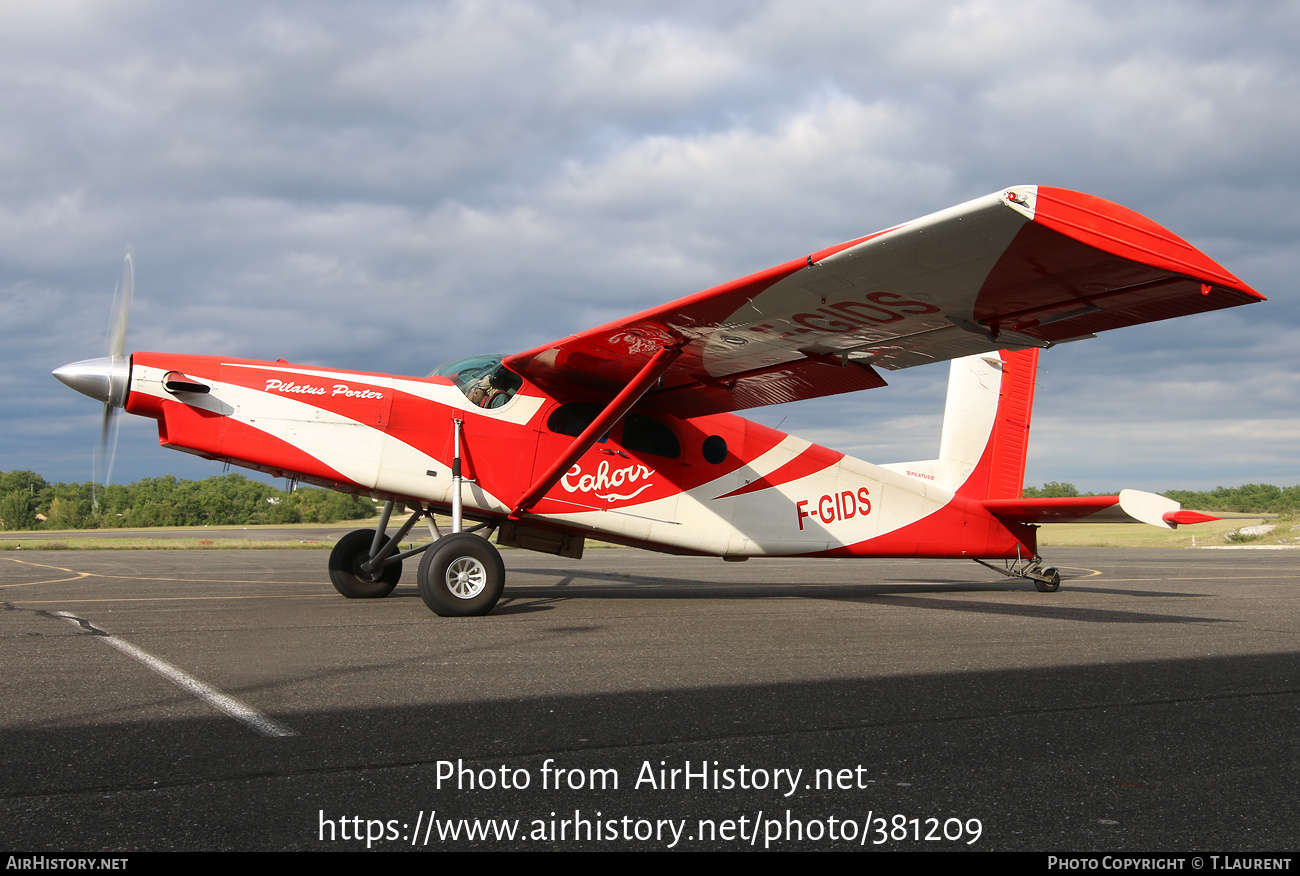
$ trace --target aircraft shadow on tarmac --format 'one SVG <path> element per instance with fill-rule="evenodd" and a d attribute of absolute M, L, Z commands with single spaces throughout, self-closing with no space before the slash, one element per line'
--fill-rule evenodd
<path fill-rule="evenodd" d="M 494 614 L 507 615 L 546 611 L 570 599 L 750 599 L 801 598 L 887 605 L 930 610 L 954 611 L 1095 623 L 1227 623 L 1226 619 L 1151 613 L 1131 610 L 1047 604 L 1053 595 L 1026 592 L 1035 602 L 1015 604 L 926 597 L 930 595 L 973 593 L 1017 593 L 1019 586 L 1001 582 L 974 584 L 922 579 L 906 584 L 814 584 L 731 582 L 703 582 L 686 579 L 624 574 L 598 570 L 522 568 L 512 570 L 512 583 Z M 1202 594 L 1127 590 L 1074 586 L 1072 592 L 1141 597 L 1202 598 Z M 555 579 L 554 583 L 541 584 L 520 580 L 526 575 Z M 399 589 L 393 596 L 416 595 Z M 574 588 L 558 594 L 556 589 Z"/>

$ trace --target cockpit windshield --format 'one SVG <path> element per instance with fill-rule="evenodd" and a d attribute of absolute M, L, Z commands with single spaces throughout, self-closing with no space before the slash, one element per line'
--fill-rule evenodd
<path fill-rule="evenodd" d="M 504 406 L 522 385 L 522 378 L 502 366 L 503 355 L 478 355 L 459 358 L 445 363 L 430 373 L 430 377 L 438 376 L 450 378 L 475 406 L 492 409 Z"/>

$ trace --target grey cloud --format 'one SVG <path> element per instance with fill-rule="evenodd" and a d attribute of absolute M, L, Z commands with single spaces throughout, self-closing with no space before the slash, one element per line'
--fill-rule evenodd
<path fill-rule="evenodd" d="M 417 374 L 456 354 L 518 350 L 1014 183 L 1039 182 L 1088 190 L 1153 216 L 1275 299 L 1264 305 L 1118 333 L 1046 355 L 1030 477 L 1107 485 L 1140 469 L 1174 487 L 1212 470 L 1285 480 L 1287 405 L 1294 405 L 1300 308 L 1288 284 L 1297 273 L 1295 46 L 1300 24 L 1295 4 L 917 3 L 558 4 L 510 2 L 204 5 L 124 3 L 52 5 L 0 12 L 0 161 L 0 322 L 6 366 L 0 397 L 12 426 L 0 442 L 0 468 L 35 468 L 56 479 L 86 478 L 98 414 L 47 376 L 53 366 L 99 352 L 121 250 L 133 242 L 140 271 L 131 347 L 219 353 Z M 893 389 L 755 413 L 756 418 L 878 461 L 924 456 L 908 449 L 936 441 L 944 369 L 890 376 Z M 158 450 L 145 424 L 123 430 L 118 477 L 211 473 L 211 465 Z M 1146 422 L 1166 443 L 1133 444 L 1134 464 L 1092 450 Z M 1233 437 L 1237 422 L 1262 423 L 1257 450 Z M 1184 424 L 1208 424 L 1192 441 Z"/>

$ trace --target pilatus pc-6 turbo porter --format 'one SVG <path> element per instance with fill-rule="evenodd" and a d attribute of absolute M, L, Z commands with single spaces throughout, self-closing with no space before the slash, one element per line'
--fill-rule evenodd
<path fill-rule="evenodd" d="M 379 525 L 341 538 L 329 558 L 330 579 L 346 598 L 385 597 L 399 581 L 403 561 L 419 553 L 418 589 L 427 606 L 442 616 L 483 615 L 501 596 L 506 574 L 496 544 L 580 558 L 586 537 L 670 553 L 723 557 L 899 557 L 972 559 L 1053 592 L 1060 574 L 1039 558 L 1035 529 L 1043 522 L 1141 522 L 1165 528 L 1212 519 L 1153 494 L 1130 490 L 1108 497 L 1029 499 L 1020 497 L 1039 350 L 1097 332 L 1260 301 L 1264 297 L 1189 244 L 1142 215 L 1093 196 L 1045 186 L 1015 186 L 920 219 L 822 250 L 680 300 L 514 355 L 473 356 L 449 362 L 426 377 L 402 377 L 223 357 L 124 351 L 125 305 L 111 334 L 109 356 L 61 367 L 54 375 L 74 389 L 105 402 L 105 436 L 117 409 L 156 419 L 162 446 L 386 502 Z M 938 459 L 875 466 L 734 415 L 734 411 L 886 386 L 885 372 L 950 359 L 951 370 Z M 398 545 L 422 518 L 435 541 L 403 552 Z M 450 533 L 439 530 L 433 513 L 451 515 Z M 388 535 L 393 509 L 410 515 Z"/>

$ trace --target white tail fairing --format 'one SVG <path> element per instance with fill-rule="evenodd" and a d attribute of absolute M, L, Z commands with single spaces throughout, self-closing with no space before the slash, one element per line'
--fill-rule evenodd
<path fill-rule="evenodd" d="M 1038 349 L 1003 351 L 952 360 L 938 459 L 883 465 L 885 469 L 927 481 L 953 494 L 960 492 L 980 498 L 1018 498 L 1022 489 L 1037 367 Z"/>

